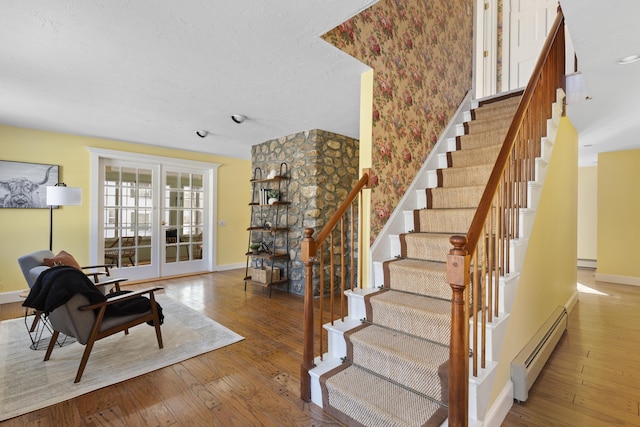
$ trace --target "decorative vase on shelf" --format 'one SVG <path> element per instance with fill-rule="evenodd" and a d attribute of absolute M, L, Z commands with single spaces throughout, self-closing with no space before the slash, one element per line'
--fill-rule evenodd
<path fill-rule="evenodd" d="M 268 204 L 270 204 L 270 205 L 275 203 L 278 202 L 279 198 L 279 191 L 277 190 L 270 189 L 267 194 L 268 198 Z"/>

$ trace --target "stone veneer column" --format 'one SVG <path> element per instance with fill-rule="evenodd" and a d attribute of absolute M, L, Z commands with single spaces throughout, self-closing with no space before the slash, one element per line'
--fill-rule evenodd
<path fill-rule="evenodd" d="M 288 163 L 290 179 L 288 187 L 288 194 L 282 194 L 282 200 L 290 201 L 288 222 L 289 228 L 289 247 L 291 260 L 289 276 L 291 292 L 300 295 L 304 294 L 304 266 L 300 258 L 300 243 L 303 237 L 303 229 L 307 227 L 314 228 L 316 235 L 322 228 L 359 179 L 358 165 L 359 159 L 358 149 L 359 141 L 348 137 L 320 130 L 311 130 L 268 141 L 252 147 L 252 172 L 257 167 L 261 168 L 264 177 L 273 169 L 279 170 L 279 165 L 283 162 Z M 318 277 L 314 277 L 314 294 L 318 294 Z M 339 255 L 339 242 L 335 242 L 336 255 Z M 313 273 L 317 276 L 319 268 L 315 268 Z M 328 270 L 325 274 L 327 282 L 329 278 Z M 339 278 L 339 269 L 335 273 Z"/>

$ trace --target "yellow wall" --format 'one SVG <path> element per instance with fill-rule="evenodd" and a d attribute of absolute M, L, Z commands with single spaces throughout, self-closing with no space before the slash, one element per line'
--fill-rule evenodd
<path fill-rule="evenodd" d="M 597 237 L 598 223 L 597 192 L 598 168 L 594 166 L 592 167 L 583 167 L 578 169 L 578 237 L 577 235 L 578 246 L 577 255 L 579 260 L 597 260 Z"/>
<path fill-rule="evenodd" d="M 639 219 L 640 205 L 640 150 L 629 150 L 629 151 L 605 153 L 600 154 L 598 160 L 598 217 L 597 248 L 598 257 L 597 268 L 598 276 L 607 275 L 606 279 L 623 283 L 640 284 L 640 268 L 638 242 L 640 238 L 640 223 Z"/>
<path fill-rule="evenodd" d="M 372 168 L 372 119 L 373 97 L 373 69 L 362 74 L 361 79 L 360 125 L 359 154 L 359 161 L 360 169 L 368 168 Z M 371 234 L 370 230 L 371 218 L 371 190 L 365 190 L 363 193 L 361 227 L 362 232 L 360 236 L 360 247 L 361 254 L 359 260 L 361 264 L 362 278 L 362 286 L 367 287 L 370 280 L 370 242 Z"/>
<path fill-rule="evenodd" d="M 505 341 L 498 366 L 491 400 L 494 400 L 510 379 L 510 363 L 552 313 L 557 306 L 565 306 L 576 290 L 577 234 L 577 133 L 570 121 L 566 118 L 562 118 L 536 215 L 507 330 Z"/>
<path fill-rule="evenodd" d="M 82 266 L 88 263 L 90 223 L 90 154 L 87 147 L 93 147 L 215 163 L 221 164 L 218 172 L 218 202 L 217 213 L 218 221 L 226 221 L 226 227 L 217 227 L 217 265 L 223 269 L 225 265 L 244 264 L 246 249 L 246 228 L 249 221 L 248 203 L 250 196 L 251 161 L 242 160 L 193 152 L 182 151 L 94 138 L 5 126 L 0 126 L 0 160 L 6 160 L 60 165 L 60 180 L 73 187 L 81 187 L 83 192 L 83 205 L 63 207 L 54 211 L 54 251 L 65 249 L 76 257 Z M 48 248 L 49 226 L 49 209 L 0 209 L 1 238 L 0 255 L 0 293 L 26 289 L 26 284 L 17 263 L 18 256 L 37 250 Z"/>

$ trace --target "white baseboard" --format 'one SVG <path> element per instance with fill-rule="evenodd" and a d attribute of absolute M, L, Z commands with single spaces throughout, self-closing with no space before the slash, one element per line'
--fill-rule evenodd
<path fill-rule="evenodd" d="M 580 268 L 591 268 L 596 269 L 597 267 L 597 260 L 591 259 L 578 259 L 577 262 L 577 266 Z"/>
<path fill-rule="evenodd" d="M 565 305 L 568 314 L 572 314 L 571 313 L 578 301 L 579 296 L 579 292 L 576 290 L 571 296 Z"/>
<path fill-rule="evenodd" d="M 488 410 L 483 423 L 483 427 L 500 427 L 513 405 L 513 383 L 509 380 Z"/>
<path fill-rule="evenodd" d="M 2 304 L 18 302 L 24 301 L 24 299 L 19 296 L 25 290 L 21 290 L 17 291 L 12 291 L 0 293 L 0 304 Z"/>
<path fill-rule="evenodd" d="M 237 263 L 235 264 L 217 265 L 214 269 L 213 271 L 226 271 L 236 269 L 243 268 L 247 267 L 245 263 Z"/>
<path fill-rule="evenodd" d="M 636 286 L 640 286 L 640 277 L 626 276 L 618 275 L 604 274 L 596 272 L 595 277 L 596 281 L 600 281 L 605 282 L 620 284 Z"/>

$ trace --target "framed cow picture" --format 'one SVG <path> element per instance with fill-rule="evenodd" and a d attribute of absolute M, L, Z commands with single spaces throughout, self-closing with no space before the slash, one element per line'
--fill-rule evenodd
<path fill-rule="evenodd" d="M 54 165 L 8 161 L 0 160 L 0 208 L 48 208 L 46 201 L 46 186 L 53 186 L 58 183 L 59 175 L 59 165 Z"/>

